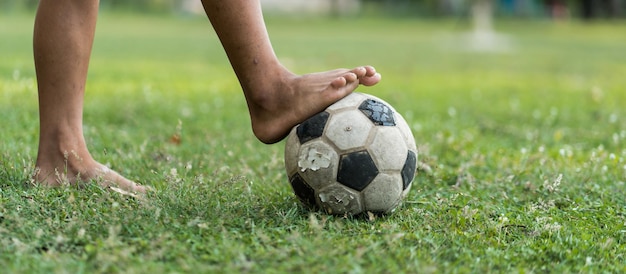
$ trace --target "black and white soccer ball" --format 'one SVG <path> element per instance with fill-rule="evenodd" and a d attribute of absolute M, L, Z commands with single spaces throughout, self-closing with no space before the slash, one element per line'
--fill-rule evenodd
<path fill-rule="evenodd" d="M 409 127 L 404 119 L 394 108 L 384 101 L 374 96 L 360 93 L 353 93 L 330 106 L 324 111 L 311 117 L 293 128 L 287 138 L 285 150 L 285 165 L 289 181 L 295 194 L 301 202 L 311 208 L 320 208 L 330 214 L 343 215 L 356 215 L 363 212 L 382 213 L 392 212 L 401 202 L 409 191 L 415 174 L 418 154 L 414 138 Z"/>

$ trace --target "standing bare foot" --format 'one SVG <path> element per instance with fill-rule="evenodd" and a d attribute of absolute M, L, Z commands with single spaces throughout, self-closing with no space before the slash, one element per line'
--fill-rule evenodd
<path fill-rule="evenodd" d="M 47 186 L 72 185 L 80 185 L 87 182 L 96 182 L 100 185 L 119 192 L 145 192 L 146 188 L 136 184 L 94 160 L 89 153 L 83 136 L 82 123 L 85 89 L 88 66 L 95 30 L 99 1 L 54 0 L 56 1 L 40 1 L 37 11 L 33 36 L 33 49 L 39 98 L 40 130 L 39 148 L 36 165 L 37 170 L 33 177 L 36 183 Z"/>
<path fill-rule="evenodd" d="M 256 137 L 264 143 L 269 144 L 282 140 L 295 125 L 320 112 L 330 105 L 353 92 L 359 85 L 370 86 L 377 84 L 382 77 L 370 66 L 351 69 L 340 69 L 317 73 L 307 74 L 299 76 L 283 70 L 274 82 L 269 80 L 267 84 L 257 83 L 247 88 L 244 84 L 244 89 L 250 113 L 253 131 Z"/>
<path fill-rule="evenodd" d="M 40 150 L 36 165 L 37 167 L 33 178 L 37 184 L 54 187 L 65 185 L 81 186 L 83 184 L 93 182 L 101 186 L 126 195 L 134 196 L 134 193 L 146 193 L 146 187 L 137 184 L 105 166 L 95 161 L 86 150 L 80 152 L 72 151 L 61 153 L 46 153 L 48 150 Z"/>

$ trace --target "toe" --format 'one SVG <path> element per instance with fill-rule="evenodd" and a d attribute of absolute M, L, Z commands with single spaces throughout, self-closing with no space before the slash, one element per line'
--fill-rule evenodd
<path fill-rule="evenodd" d="M 358 81 L 359 77 L 360 78 L 358 74 L 354 73 L 348 73 L 343 76 L 347 83 Z"/>
<path fill-rule="evenodd" d="M 130 187 L 130 188 L 133 192 L 138 193 L 144 193 L 144 194 L 150 190 L 152 190 L 151 189 L 147 187 L 142 185 L 135 184 Z"/>
<path fill-rule="evenodd" d="M 351 83 L 358 82 L 360 78 L 354 73 L 350 72 L 340 77 L 338 77 L 331 82 L 331 86 L 335 88 L 342 88 L 346 86 Z"/>
<path fill-rule="evenodd" d="M 366 71 L 364 76 L 369 77 L 373 76 L 377 74 L 375 68 L 371 66 L 366 66 L 364 67 L 365 71 Z"/>
<path fill-rule="evenodd" d="M 334 88 L 338 89 L 343 87 L 346 86 L 348 81 L 347 81 L 345 77 L 337 77 L 336 79 L 331 82 L 331 86 Z"/>
<path fill-rule="evenodd" d="M 368 71 L 365 67 L 357 67 L 350 71 L 355 74 L 357 78 L 360 78 L 366 76 Z"/>
<path fill-rule="evenodd" d="M 381 75 L 378 73 L 373 74 L 375 75 L 360 78 L 359 80 L 360 84 L 364 85 L 365 86 L 372 86 L 376 84 L 381 80 Z"/>

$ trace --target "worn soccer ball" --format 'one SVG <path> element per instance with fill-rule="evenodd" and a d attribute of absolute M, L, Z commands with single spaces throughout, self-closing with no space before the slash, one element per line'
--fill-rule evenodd
<path fill-rule="evenodd" d="M 293 128 L 287 138 L 285 150 L 285 166 L 290 183 L 295 194 L 301 202 L 311 208 L 320 208 L 330 214 L 343 215 L 356 215 L 364 212 L 381 213 L 390 213 L 398 206 L 409 191 L 415 174 L 418 154 L 414 138 L 405 120 L 394 108 L 384 101 L 374 96 L 360 93 L 353 93 L 329 107 L 324 111 L 311 117 Z"/>

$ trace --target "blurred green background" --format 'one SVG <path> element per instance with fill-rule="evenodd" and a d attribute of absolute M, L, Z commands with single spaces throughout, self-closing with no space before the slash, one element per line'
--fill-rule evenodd
<path fill-rule="evenodd" d="M 0 1 L 0 170 L 0 264 L 4 273 L 508 273 L 624 273 L 626 253 L 626 110 L 626 73 L 624 1 L 312 1 L 262 0 L 273 45 L 282 63 L 297 74 L 372 63 L 384 77 L 377 87 L 358 89 L 384 99 L 400 111 L 410 125 L 419 146 L 420 169 L 404 205 L 389 217 L 368 220 L 320 215 L 300 207 L 283 172 L 283 145 L 265 146 L 254 139 L 250 130 L 246 104 L 234 73 L 208 20 L 202 16 L 200 1 L 102 1 L 85 98 L 84 133 L 94 157 L 125 176 L 158 189 L 146 202 L 127 199 L 91 186 L 86 192 L 70 188 L 49 189 L 28 187 L 37 152 L 38 130 L 37 92 L 32 53 L 32 30 L 36 1 Z M 582 11 L 591 2 L 591 11 Z"/>

